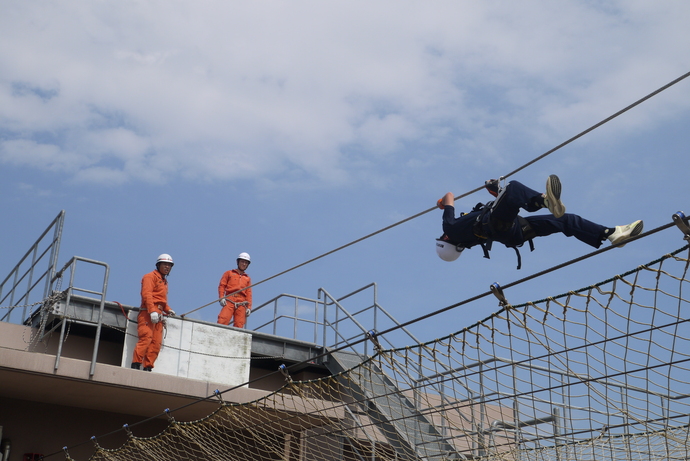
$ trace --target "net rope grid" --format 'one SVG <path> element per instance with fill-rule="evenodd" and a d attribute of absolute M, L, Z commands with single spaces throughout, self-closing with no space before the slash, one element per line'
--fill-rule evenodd
<path fill-rule="evenodd" d="M 315 452 L 329 446 L 360 453 L 382 459 L 590 459 L 595 453 L 603 459 L 677 459 L 687 459 L 689 431 L 690 395 L 673 393 L 686 388 L 690 379 L 690 329 L 680 310 L 690 301 L 682 296 L 690 258 L 677 256 L 688 249 L 687 245 L 648 264 L 589 287 L 521 305 L 503 304 L 502 309 L 476 324 L 440 339 L 399 349 L 380 350 L 354 368 L 330 377 L 307 381 L 293 381 L 285 370 L 286 383 L 281 389 L 256 402 L 227 404 L 219 391 L 208 398 L 219 399 L 219 408 L 207 417 L 193 422 L 176 422 L 169 409 L 163 413 L 169 420 L 168 428 L 155 437 L 138 438 L 127 424 L 128 441 L 119 449 L 103 449 L 94 436 L 96 451 L 91 460 L 158 459 L 256 459 L 257 451 L 272 459 L 290 449 L 286 434 L 296 433 L 302 447 Z M 385 425 L 367 409 L 372 406 L 387 417 Z M 659 305 L 668 300 L 678 307 L 667 312 Z M 443 434 L 436 434 L 429 421 L 443 428 Z M 641 284 L 644 277 L 651 277 L 651 284 Z M 225 441 L 215 440 L 220 434 L 229 438 Z M 411 377 L 415 366 L 420 378 Z"/>
<path fill-rule="evenodd" d="M 675 255 L 688 248 L 688 245 L 671 254 L 666 255 L 653 262 L 628 272 L 622 276 L 618 275 L 599 284 L 591 286 L 575 292 L 569 292 L 555 297 L 551 297 L 543 300 L 527 303 L 523 305 L 511 306 L 503 296 L 503 290 L 544 274 L 561 268 L 567 265 L 573 264 L 587 258 L 597 255 L 613 248 L 613 246 L 598 250 L 589 254 L 554 267 L 509 284 L 501 288 L 499 286 L 497 291 L 492 284 L 492 290 L 461 302 L 444 308 L 420 317 L 403 324 L 401 324 L 387 330 L 367 336 L 359 340 L 352 341 L 347 345 L 340 348 L 334 349 L 326 353 L 313 357 L 310 361 L 327 356 L 347 347 L 351 347 L 368 340 L 372 340 L 377 347 L 375 355 L 363 362 L 358 366 L 347 371 L 334 376 L 313 381 L 313 382 L 319 382 L 336 379 L 341 380 L 344 375 L 350 374 L 367 364 L 373 363 L 374 359 L 377 359 L 380 367 L 379 373 L 383 374 L 383 357 L 386 357 L 386 362 L 390 368 L 389 369 L 396 378 L 394 382 L 405 382 L 407 374 L 407 368 L 403 367 L 401 373 L 398 373 L 394 365 L 393 357 L 401 354 L 401 351 L 410 351 L 415 348 L 422 350 L 430 349 L 430 345 L 433 344 L 435 345 L 444 340 L 450 340 L 461 334 L 463 338 L 469 335 L 473 335 L 477 344 L 483 336 L 477 331 L 476 333 L 472 332 L 473 329 L 488 328 L 486 323 L 492 323 L 500 319 L 507 322 L 509 332 L 508 337 L 513 338 L 510 334 L 510 324 L 509 319 L 512 315 L 516 317 L 516 325 L 535 336 L 535 332 L 527 327 L 527 321 L 528 317 L 527 313 L 530 307 L 535 308 L 539 310 L 538 305 L 546 302 L 547 308 L 542 310 L 544 323 L 552 311 L 548 307 L 551 303 L 555 303 L 563 308 L 563 315 L 565 320 L 565 315 L 569 302 L 572 297 L 586 297 L 588 307 L 591 300 L 592 291 L 595 289 L 601 294 L 610 293 L 609 304 L 615 297 L 622 301 L 624 299 L 614 292 L 602 292 L 600 286 L 609 283 L 613 283 L 614 287 L 617 281 L 625 281 L 624 277 L 633 274 L 639 275 L 642 270 L 652 271 L 651 266 L 658 263 L 660 265 L 669 258 L 674 258 L 680 262 L 681 258 L 676 258 Z M 448 450 L 449 446 L 444 446 L 440 451 L 438 449 L 430 455 L 425 452 L 425 459 L 469 459 L 470 456 L 473 459 L 483 458 L 490 459 L 517 459 L 521 452 L 523 454 L 531 450 L 535 453 L 540 452 L 542 453 L 546 450 L 556 450 L 555 455 L 546 455 L 553 456 L 559 457 L 558 447 L 571 447 L 577 445 L 584 444 L 583 453 L 587 453 L 591 456 L 598 452 L 606 452 L 610 456 L 619 453 L 625 453 L 626 458 L 619 458 L 622 459 L 630 459 L 631 454 L 638 452 L 648 459 L 651 454 L 651 450 L 642 448 L 634 450 L 630 450 L 630 434 L 624 434 L 626 438 L 627 449 L 622 449 L 614 444 L 613 440 L 623 436 L 620 434 L 609 435 L 603 443 L 610 448 L 595 447 L 594 441 L 599 440 L 604 440 L 605 433 L 610 433 L 612 429 L 621 427 L 628 428 L 632 425 L 626 424 L 617 425 L 607 424 L 603 424 L 597 429 L 598 435 L 585 440 L 573 440 L 566 443 L 557 443 L 551 447 L 545 447 L 533 441 L 540 440 L 536 434 L 531 440 L 532 447 L 523 440 L 518 440 L 516 436 L 513 443 L 502 444 L 497 445 L 495 442 L 496 438 L 495 434 L 491 431 L 492 444 L 485 444 L 481 442 L 486 434 L 474 430 L 467 433 L 474 437 L 473 441 L 467 443 L 467 453 L 471 453 L 469 457 L 465 455 L 463 450 L 458 450 L 457 445 Z M 381 336 L 414 323 L 421 321 L 449 310 L 485 297 L 491 294 L 496 295 L 499 299 L 499 305 L 503 307 L 501 310 L 472 326 L 466 328 L 455 334 L 450 335 L 440 340 L 436 340 L 432 342 L 411 346 L 401 349 L 392 349 L 385 351 L 379 346 L 375 336 Z M 421 445 L 416 445 L 413 441 L 408 440 L 415 437 L 403 431 L 401 436 L 401 430 L 394 430 L 395 435 L 379 434 L 378 436 L 383 438 L 386 443 L 380 442 L 385 448 L 378 447 L 372 452 L 377 456 L 384 456 L 380 459 L 401 459 L 408 457 L 411 459 L 417 459 L 421 456 L 419 452 L 421 446 L 423 447 L 426 443 L 431 445 L 439 442 L 426 442 L 422 441 Z M 577 349 L 565 349 L 560 352 L 554 353 L 549 344 L 550 337 L 544 334 L 544 340 L 534 337 L 534 343 L 546 351 L 552 351 L 539 355 L 526 355 L 524 361 L 511 361 L 504 367 L 513 367 L 520 366 L 522 362 L 532 362 L 536 360 L 551 360 L 552 356 L 559 363 L 563 364 L 566 371 L 565 375 L 569 374 L 575 377 L 580 384 L 584 384 L 591 387 L 591 383 L 600 382 L 602 378 L 593 378 L 586 374 L 572 370 L 567 360 L 564 363 L 559 355 L 570 351 L 574 351 Z M 530 165 L 542 159 L 561 148 L 579 138 L 617 117 L 670 87 L 690 76 L 690 72 L 688 72 L 630 105 L 616 113 L 585 130 L 552 149 L 537 157 L 525 164 L 505 175 L 498 178 L 502 180 L 520 171 Z M 625 415 L 635 421 L 633 424 L 643 425 L 644 431 L 636 433 L 637 437 L 642 437 L 643 441 L 648 439 L 656 434 L 663 434 L 664 440 L 668 441 L 669 437 L 674 440 L 679 444 L 684 444 L 687 446 L 690 435 L 687 430 L 689 424 L 682 425 L 671 430 L 681 431 L 682 437 L 673 437 L 669 432 L 669 428 L 658 430 L 649 430 L 650 425 L 654 420 L 645 421 L 644 419 L 638 418 L 627 409 L 621 407 L 616 410 L 621 414 Z M 424 211 L 372 233 L 309 260 L 300 264 L 283 271 L 252 285 L 255 286 L 277 277 L 298 268 L 341 250 L 399 225 L 416 218 L 437 208 L 433 207 Z M 408 386 L 403 392 L 396 387 L 394 392 L 385 393 L 381 395 L 376 395 L 376 397 L 362 397 L 362 399 L 355 399 L 350 403 L 342 403 L 340 407 L 347 409 L 353 420 L 357 419 L 356 415 L 350 410 L 350 406 L 354 404 L 368 404 L 373 400 L 384 398 L 390 399 L 393 396 L 398 396 L 396 400 L 399 400 L 401 395 L 407 392 L 415 393 L 419 386 Z M 228 404 L 222 401 L 222 394 L 241 387 L 237 386 L 221 392 L 217 391 L 213 396 L 210 396 L 205 399 L 200 399 L 199 402 L 208 400 L 214 398 L 220 399 L 221 403 L 217 411 L 200 421 L 206 421 L 225 408 L 236 408 L 240 407 L 245 408 L 255 404 L 255 402 L 248 404 Z M 96 447 L 96 454 L 89 459 L 139 459 L 125 456 L 124 458 L 120 458 L 114 455 L 117 450 L 104 449 L 100 447 L 96 437 L 92 437 L 92 441 Z M 273 373 L 281 372 L 285 375 L 287 384 L 277 392 L 270 395 L 273 396 L 280 396 L 279 398 L 285 398 L 284 392 L 286 388 L 294 389 L 296 385 L 289 376 L 289 368 L 285 368 Z M 688 361 L 687 355 L 681 360 L 664 362 L 652 367 L 647 366 L 638 370 L 652 371 L 658 367 L 660 368 L 672 366 L 677 366 Z M 131 426 L 126 425 L 122 428 L 129 434 L 129 439 L 126 445 L 131 442 L 136 445 L 143 440 L 151 441 L 156 439 L 156 437 L 145 439 L 139 439 L 131 433 Z M 453 382 L 458 381 L 458 377 L 454 375 L 456 371 L 449 371 L 448 367 L 443 367 L 445 368 L 435 375 L 440 376 L 447 375 L 455 377 L 448 378 L 448 382 Z M 671 227 L 675 223 L 671 223 L 642 234 L 629 241 L 635 240 L 652 234 Z M 604 391 L 596 390 L 590 390 L 595 396 L 590 399 L 602 399 L 608 401 L 608 388 Z M 276 453 L 284 455 L 286 443 L 284 437 L 278 449 L 262 446 L 275 455 Z M 457 403 L 444 406 L 442 412 L 446 412 L 455 410 L 466 407 L 467 403 Z M 170 410 L 166 410 L 163 414 L 167 416 L 171 423 L 171 427 L 178 428 L 185 425 L 194 423 L 181 423 L 177 422 L 172 418 Z M 438 413 L 433 405 L 425 411 L 418 411 L 416 416 L 421 417 L 428 414 L 438 418 Z M 229 458 L 213 456 L 203 459 L 255 459 L 256 453 L 249 450 L 248 457 L 244 458 L 234 456 Z M 360 424 L 357 426 L 361 432 L 365 428 L 375 428 L 381 432 L 380 424 L 371 421 L 369 424 Z M 350 440 L 349 448 L 355 452 L 355 459 L 364 459 L 358 452 L 356 446 L 358 444 Z M 401 421 L 405 422 L 406 418 L 404 414 L 398 418 L 388 418 L 387 421 L 394 426 Z M 552 386 L 530 391 L 531 392 L 525 395 L 551 391 L 555 388 Z M 570 435 L 579 434 L 593 434 L 593 428 L 576 431 L 571 431 Z M 345 434 L 350 432 L 351 428 L 333 430 L 332 434 L 340 434 L 340 438 Z M 456 197 L 456 200 L 465 197 L 478 191 L 482 190 L 483 186 Z M 648 333 L 651 335 L 659 328 L 664 327 L 651 328 L 646 331 L 642 331 L 634 332 L 633 335 Z M 686 394 L 674 397 L 666 396 L 666 400 L 670 402 L 675 399 L 681 400 L 688 397 Z M 523 319 L 520 321 L 517 320 L 517 308 L 526 308 L 522 313 Z M 183 317 L 193 312 L 217 302 L 215 300 L 209 303 L 182 315 Z M 558 442 L 558 435 L 554 433 L 544 438 L 544 440 L 553 440 Z M 550 418 L 533 418 L 536 425 L 542 424 Z M 503 426 L 507 433 L 511 431 L 515 431 L 518 427 L 511 427 L 510 424 L 504 424 Z M 327 433 L 322 430 L 319 434 L 311 436 L 316 439 L 327 437 Z M 686 320 L 666 325 L 666 327 L 675 325 L 676 328 L 686 324 Z M 565 296 L 568 300 L 565 304 L 560 304 L 555 300 Z M 608 374 L 603 377 L 610 380 L 618 375 L 617 374 Z M 63 450 L 67 459 L 71 459 L 69 456 L 68 448 L 64 446 Z M 370 435 L 365 434 L 367 439 L 375 446 L 376 441 L 372 439 Z M 442 446 L 449 437 L 444 436 L 439 438 Z M 617 340 L 621 340 L 625 338 L 630 339 L 629 335 L 616 336 Z M 684 277 L 676 278 L 680 283 L 682 288 L 682 283 L 687 281 Z M 679 293 L 678 298 L 679 303 L 687 302 Z M 519 399 L 524 394 L 516 393 L 511 398 Z M 669 414 L 658 419 L 663 419 L 670 420 L 673 415 Z M 162 415 L 158 415 L 136 424 L 138 424 L 155 419 Z M 463 340 L 463 352 L 466 347 L 470 347 L 468 342 Z M 478 359 L 474 366 L 484 364 L 485 361 Z M 616 342 L 605 337 L 605 339 L 600 342 L 607 344 L 611 341 Z M 594 343 L 589 343 L 585 346 L 580 346 L 586 349 L 594 344 L 599 344 L 599 342 Z M 301 384 L 305 386 L 310 385 L 312 381 L 302 381 Z M 493 454 L 488 454 L 487 447 L 492 446 Z M 502 369 L 498 367 L 491 370 L 496 374 Z M 532 402 L 540 402 L 540 399 L 531 396 Z M 491 329 L 491 334 L 492 340 L 496 333 L 495 329 Z M 469 386 L 465 386 L 469 396 L 473 393 L 470 390 Z M 662 273 L 661 269 L 658 270 L 657 280 L 661 277 Z M 483 399 L 480 405 L 486 405 L 489 400 Z M 285 421 L 289 422 L 293 420 L 294 416 L 289 416 Z M 467 421 L 467 416 L 461 416 L 460 420 Z M 406 365 L 410 362 L 408 357 L 404 357 Z M 628 304 L 631 308 L 634 304 L 631 299 Z M 250 384 L 256 380 L 252 380 L 242 385 L 242 386 Z M 115 431 L 100 437 L 105 437 L 119 431 Z M 394 440 L 396 437 L 403 440 L 396 443 Z M 336 406 L 331 405 L 328 410 L 334 410 Z M 588 291 L 588 295 L 582 295 L 582 291 Z M 675 350 L 675 347 L 670 349 L 672 356 Z M 346 387 L 339 381 L 338 387 Z M 687 418 L 690 412 L 681 414 Z M 469 406 L 474 411 L 474 405 L 478 405 L 476 403 Z M 496 397 L 495 402 L 500 402 L 500 397 Z M 431 348 L 434 352 L 434 356 L 436 356 L 436 348 Z M 58 453 L 54 453 L 45 457 L 55 456 Z M 534 347 L 531 342 L 527 341 L 530 347 Z M 418 427 L 421 423 L 417 421 L 414 422 Z M 690 334 L 680 340 L 685 341 Z M 507 435 L 503 437 L 508 440 L 511 438 Z M 688 259 L 685 259 L 686 265 L 687 272 Z M 674 345 L 678 338 L 674 336 Z M 499 360 L 494 354 L 493 360 Z M 440 392 L 441 399 L 446 398 Z M 464 376 L 464 378 L 469 380 L 469 375 Z M 605 459 L 618 459 L 618 458 L 609 457 Z M 484 371 L 477 374 L 483 376 Z M 666 446 L 666 454 L 668 454 L 668 446 Z M 459 430 L 456 426 L 453 430 L 457 431 Z M 496 447 L 504 446 L 502 450 Z M 149 457 L 145 457 L 141 459 L 152 459 Z M 589 357 L 585 363 L 589 364 Z M 631 297 L 634 290 L 634 287 L 631 291 Z M 504 314 L 509 314 L 504 317 L 500 317 Z M 601 303 L 595 302 L 595 304 L 599 304 L 601 308 Z M 193 404 L 193 403 L 180 408 L 180 409 Z M 476 351 L 481 351 L 478 346 Z M 684 368 L 682 372 L 688 372 Z M 403 452 L 403 458 L 399 458 Z M 658 396 L 663 394 L 657 392 Z M 498 412 L 502 414 L 503 409 Z M 686 234 L 686 241 L 689 235 Z M 446 382 L 445 379 L 439 382 Z M 375 450 L 382 450 L 380 453 Z M 372 375 L 371 370 L 368 375 Z M 518 451 L 518 446 L 522 447 Z M 607 363 L 604 359 L 603 364 Z M 668 294 L 662 291 L 664 295 Z M 458 402 L 464 402 L 462 399 Z M 244 420 L 242 424 L 247 423 Z M 318 445 L 323 442 L 317 442 Z M 656 309 L 655 303 L 653 308 Z M 531 374 L 536 372 L 530 371 Z M 450 344 L 448 347 L 450 352 Z M 432 386 L 426 385 L 422 387 Z M 295 392 L 298 394 L 303 392 Z M 415 398 L 419 397 L 415 394 Z M 547 399 L 543 401 L 551 401 Z M 305 439 L 302 437 L 303 443 Z M 201 451 L 205 451 L 202 447 Z M 562 448 L 567 450 L 570 448 Z M 690 382 L 690 379 L 685 383 Z M 497 384 L 500 381 L 496 380 Z M 443 458 L 438 458 L 439 455 Z M 527 459 L 534 459 L 532 458 L 524 458 Z M 643 390 L 645 388 L 638 388 Z M 142 450 L 146 452 L 149 450 Z M 643 288 L 642 290 L 648 290 Z M 278 459 L 284 459 L 280 457 Z M 560 333 L 565 334 L 565 332 Z M 300 364 L 295 364 L 295 366 Z M 511 351 L 512 354 L 512 346 Z"/>
<path fill-rule="evenodd" d="M 571 297 L 583 297 L 587 298 L 587 304 L 592 300 L 592 291 L 596 290 L 600 295 L 607 295 L 609 299 L 606 303 L 596 303 L 601 307 L 608 309 L 611 302 L 615 298 L 622 300 L 615 290 L 615 286 L 617 282 L 622 281 L 628 286 L 634 287 L 640 287 L 635 283 L 626 282 L 626 277 L 635 274 L 636 280 L 641 271 L 653 271 L 652 266 L 656 264 L 660 264 L 665 260 L 669 258 L 681 259 L 674 256 L 688 248 L 687 245 L 673 253 L 664 256 L 646 265 L 637 268 L 621 275 L 616 276 L 598 284 L 575 291 L 568 292 L 557 296 L 516 306 L 511 306 L 506 300 L 501 289 L 500 296 L 492 290 L 465 301 L 453 305 L 435 312 L 426 315 L 422 318 L 428 318 L 439 313 L 461 305 L 467 304 L 471 300 L 476 300 L 493 294 L 498 296 L 499 301 L 499 305 L 504 306 L 498 312 L 454 335 L 450 335 L 442 340 L 438 340 L 416 346 L 422 349 L 427 349 L 431 347 L 433 351 L 436 348 L 432 346 L 443 340 L 447 340 L 459 334 L 466 335 L 471 333 L 473 329 L 482 327 L 486 328 L 487 323 L 493 322 L 496 319 L 502 319 L 506 321 L 509 328 L 512 323 L 526 331 L 531 331 L 526 324 L 527 309 L 532 308 L 540 309 L 539 304 L 546 303 L 546 309 L 541 309 L 545 318 L 551 310 L 549 304 L 554 303 L 563 309 L 564 315 L 570 304 Z M 553 353 L 551 348 L 543 341 L 536 337 L 534 343 L 538 345 L 548 352 L 537 356 L 530 353 L 525 360 L 517 361 L 513 361 L 508 365 L 504 365 L 495 368 L 494 372 L 500 372 L 501 368 L 512 367 L 519 367 L 526 363 L 545 359 L 547 357 L 554 356 L 559 359 L 558 354 Z M 571 261 L 560 265 L 543 272 L 530 276 L 516 282 L 506 285 L 506 288 L 513 286 L 543 274 L 545 272 L 550 272 L 565 266 L 613 249 L 616 246 L 610 246 Z M 600 382 L 602 378 L 594 379 L 588 376 L 573 370 L 565 363 L 564 367 L 567 373 L 578 379 L 582 383 Z M 379 363 L 384 359 L 390 362 L 395 355 L 400 355 L 400 350 L 395 350 L 383 351 L 377 347 L 377 356 Z M 626 336 L 620 336 L 608 339 L 592 342 L 585 346 L 579 347 L 592 347 L 610 341 L 617 342 Z M 634 239 L 640 239 L 670 227 L 674 224 L 673 222 L 640 235 Z M 657 367 L 672 366 L 676 366 L 687 361 L 687 358 L 680 361 L 670 362 L 660 364 L 654 367 L 647 367 L 643 369 L 649 371 Z M 628 414 L 630 419 L 637 421 L 638 424 L 649 425 L 626 410 L 619 408 L 617 412 Z M 495 398 L 493 399 L 484 399 L 482 405 L 500 404 L 500 399 Z M 299 394 L 299 391 L 293 391 L 296 384 L 291 381 L 288 374 L 286 378 L 288 382 L 287 389 Z M 620 426 L 620 425 L 606 424 L 599 430 L 605 432 Z M 463 404 L 456 404 L 454 405 L 446 405 L 443 411 L 457 411 L 458 405 L 463 406 Z M 604 291 L 600 288 L 609 283 L 613 284 L 613 289 L 610 291 Z M 401 391 L 397 390 L 395 392 L 381 395 L 376 398 L 388 398 Z M 431 414 L 436 414 L 432 408 L 419 412 L 420 415 Z M 217 397 L 222 399 L 221 394 L 233 389 L 229 389 L 221 393 L 220 391 L 204 400 Z M 435 385 L 439 385 L 447 380 L 453 381 L 456 377 L 452 376 L 445 379 L 439 380 Z M 353 343 L 352 344 L 369 340 L 375 341 L 375 337 L 369 336 Z M 594 392 L 594 398 L 605 398 L 605 395 L 600 392 Z M 673 279 L 681 282 L 686 282 L 684 273 L 682 277 L 673 277 Z M 637 335 L 652 331 L 661 327 L 657 327 L 654 329 L 649 329 L 636 332 Z M 519 318 L 517 313 L 520 308 L 525 308 L 525 312 L 522 313 L 523 319 Z M 394 328 L 396 329 L 421 320 L 420 318 Z M 669 274 L 658 269 L 657 278 Z M 549 387 L 545 387 L 540 391 L 554 391 L 554 386 Z M 577 351 L 580 348 L 571 348 L 560 353 Z M 394 329 L 390 329 L 377 334 L 379 336 L 388 333 Z M 403 369 L 407 369 L 410 358 L 405 357 L 406 364 Z M 371 427 L 374 423 L 369 423 L 361 426 L 361 428 Z M 565 303 L 558 302 L 558 298 L 567 298 Z M 492 339 L 497 330 L 492 327 L 491 332 Z M 361 365 L 365 367 L 368 363 L 372 363 L 373 358 Z M 481 336 L 477 331 L 475 341 L 478 341 Z M 511 323 L 507 318 L 512 316 L 516 319 Z M 606 379 L 614 378 L 616 374 L 611 375 L 607 375 Z M 467 347 L 468 341 L 463 341 L 463 348 Z M 407 351 L 412 350 L 411 346 L 401 350 Z M 335 379 L 341 379 L 343 374 L 335 376 Z M 408 386 L 406 391 L 411 392 L 413 387 Z M 679 302 L 686 302 L 683 298 L 679 296 Z M 227 404 L 221 404 L 219 410 L 227 406 Z M 169 416 L 172 413 L 168 410 L 165 414 Z M 438 375 L 448 374 L 447 370 Z M 289 416 L 286 421 L 290 421 L 293 417 Z M 380 364 L 377 369 L 384 369 Z M 327 355 L 323 354 L 322 356 L 314 357 L 314 359 Z M 389 366 L 393 367 L 395 365 L 391 362 Z M 357 404 L 362 404 L 363 401 L 358 401 Z M 501 317 L 507 313 L 508 317 Z M 285 388 L 278 392 L 285 392 Z M 646 431 L 650 433 L 657 433 L 653 431 Z M 390 422 L 395 422 L 395 419 L 391 419 Z M 586 430 L 583 432 L 591 432 L 591 430 Z M 515 394 L 517 399 L 520 394 Z M 401 381 L 399 375 L 397 381 Z M 237 407 L 237 405 L 233 405 L 230 407 Z M 668 293 L 662 292 L 663 294 L 668 295 Z M 415 389 L 420 389 L 419 385 Z M 687 259 L 686 262 L 686 271 L 687 269 Z M 642 370 L 642 367 L 636 371 Z M 303 385 L 309 385 L 308 382 Z M 685 238 L 688 239 L 687 233 Z M 277 421 L 272 422 L 274 425 Z M 337 351 L 329 351 L 332 353 Z M 323 437 L 322 433 L 319 437 Z M 465 377 L 468 379 L 469 375 Z"/>

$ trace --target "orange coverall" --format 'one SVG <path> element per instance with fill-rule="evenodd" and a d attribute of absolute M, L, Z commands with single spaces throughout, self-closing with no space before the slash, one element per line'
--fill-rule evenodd
<path fill-rule="evenodd" d="M 161 348 L 163 335 L 163 313 L 169 314 L 172 308 L 167 304 L 168 284 L 167 280 L 157 269 L 143 276 L 141 283 L 141 307 L 138 317 L 138 342 L 134 351 L 132 362 L 141 363 L 143 368 L 152 368 Z M 158 312 L 161 316 L 161 321 L 155 324 L 151 322 L 151 312 Z"/>
<path fill-rule="evenodd" d="M 252 305 L 252 294 L 251 287 L 247 289 L 228 297 L 226 305 L 222 308 L 219 314 L 217 323 L 227 325 L 229 325 L 231 319 L 233 319 L 233 325 L 238 328 L 244 328 L 246 321 L 246 309 L 251 309 Z M 225 272 L 222 277 L 218 289 L 219 299 L 251 285 L 251 278 L 245 273 L 241 274 L 236 268 Z M 235 306 L 235 303 L 241 303 L 246 302 L 247 304 Z"/>

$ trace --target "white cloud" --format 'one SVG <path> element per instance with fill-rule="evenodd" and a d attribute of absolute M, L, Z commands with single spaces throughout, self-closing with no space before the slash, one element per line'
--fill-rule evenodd
<path fill-rule="evenodd" d="M 45 5 L 15 0 L 4 3 L 0 32 L 0 162 L 69 172 L 77 180 L 124 182 L 184 177 L 194 180 L 263 179 L 269 177 L 344 183 L 365 172 L 367 177 L 376 176 L 379 159 L 407 155 L 401 147 L 407 142 L 423 143 L 458 142 L 458 136 L 478 151 L 495 152 L 514 134 L 559 139 L 604 117 L 687 70 L 678 56 L 684 56 L 690 41 L 686 30 L 690 4 L 675 2 L 614 1 L 603 4 L 537 1 L 513 3 L 457 2 L 418 3 L 406 2 L 293 2 L 251 3 L 154 1 L 150 2 L 62 2 Z M 370 162 L 353 161 L 347 154 L 354 150 L 368 155 Z M 631 126 L 648 122 L 642 117 L 627 119 Z"/>
<path fill-rule="evenodd" d="M 59 147 L 53 144 L 43 144 L 30 140 L 19 139 L 17 140 L 11 140 L 0 143 L 0 159 L 9 164 L 14 165 L 24 165 L 37 168 L 61 172 L 75 170 L 81 165 L 85 163 L 84 158 L 76 154 L 62 152 Z"/>
<path fill-rule="evenodd" d="M 75 173 L 73 179 L 76 182 L 81 182 L 98 184 L 104 187 L 112 186 L 116 186 L 127 182 L 128 177 L 124 171 L 110 168 L 100 167 L 85 167 Z"/>

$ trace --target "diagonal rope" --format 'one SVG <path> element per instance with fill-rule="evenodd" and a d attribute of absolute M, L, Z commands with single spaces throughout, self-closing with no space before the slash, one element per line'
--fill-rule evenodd
<path fill-rule="evenodd" d="M 492 290 L 480 294 L 451 305 L 423 315 L 404 323 L 396 325 L 386 330 L 376 332 L 376 336 L 382 336 L 435 316 L 458 307 L 492 295 Z M 612 245 L 605 248 L 600 249 L 516 281 L 503 285 L 504 290 L 540 276 L 614 249 L 619 246 Z M 221 395 L 246 386 L 269 376 L 279 375 L 280 371 L 275 371 L 252 379 L 246 382 L 194 401 L 170 410 L 169 413 L 173 413 L 182 409 L 217 398 Z M 316 354 L 301 362 L 288 366 L 285 370 L 297 369 L 318 359 L 326 357 L 334 353 L 370 340 L 368 336 L 353 340 L 345 345 Z M 505 306 L 485 319 L 463 329 L 468 331 L 486 322 L 520 306 Z M 680 252 L 689 249 L 689 244 L 672 253 L 667 254 L 656 260 L 636 268 L 621 275 L 626 276 L 641 269 L 655 264 Z M 674 226 L 675 222 L 671 222 L 634 237 L 625 242 L 627 244 L 654 234 Z M 128 428 L 132 428 L 167 415 L 167 413 L 161 413 L 129 425 Z M 97 437 L 104 438 L 121 432 L 125 429 L 121 428 Z M 85 441 L 68 448 L 74 448 L 90 443 Z M 52 457 L 63 452 L 57 452 L 44 456 L 44 458 Z M 549 350 L 549 347 L 541 343 L 545 350 Z M 609 279 L 597 285 L 606 283 L 613 279 Z M 566 294 L 552 297 L 553 300 Z M 587 379 L 583 378 L 583 382 L 587 383 Z M 569 369 L 566 363 L 564 368 Z M 572 373 L 580 375 L 573 371 Z"/>
<path fill-rule="evenodd" d="M 653 97 L 690 76 L 690 72 L 688 72 L 636 101 L 612 115 L 595 124 L 548 151 L 538 156 L 514 170 L 500 177 L 504 179 L 509 177 L 553 153 L 565 146 L 596 129 L 619 116 Z M 238 293 L 266 282 L 323 258 L 337 252 L 375 236 L 412 220 L 437 209 L 436 205 L 434 206 L 397 222 L 352 241 L 334 249 L 287 269 L 246 287 L 229 294 L 230 295 Z M 218 302 L 222 298 L 219 298 L 181 315 L 183 317 Z M 483 185 L 460 195 L 454 198 L 457 200 L 470 195 L 483 189 Z"/>
<path fill-rule="evenodd" d="M 504 178 L 511 176 L 525 168 L 542 159 L 559 149 L 574 141 L 619 116 L 663 91 L 690 76 L 690 71 L 647 95 L 605 119 L 576 135 L 541 155 L 528 162 L 504 176 Z"/>
<path fill-rule="evenodd" d="M 271 375 L 278 375 L 279 371 L 275 371 L 259 378 L 252 379 L 246 383 L 232 387 L 223 391 L 216 391 L 216 393 L 187 404 L 177 408 L 129 425 L 129 429 L 144 423 L 167 415 L 181 409 L 206 401 L 216 398 L 225 393 L 242 387 Z M 387 330 L 375 333 L 378 337 L 393 331 L 428 318 L 455 307 L 466 304 L 471 301 L 486 297 L 493 293 L 489 291 L 464 301 L 412 320 L 402 325 L 398 325 Z M 300 366 L 326 356 L 332 353 L 368 340 L 371 338 L 366 337 L 353 341 L 348 345 L 316 355 L 302 362 L 291 365 L 287 369 L 299 369 Z M 625 276 L 632 273 L 655 264 L 663 260 L 671 257 L 675 254 L 688 249 L 688 244 L 682 248 L 644 265 L 636 268 L 621 275 Z M 520 306 L 509 306 L 502 309 L 483 320 L 463 329 L 468 331 L 488 321 L 493 318 L 497 318 L 501 313 L 512 310 Z M 635 240 L 643 238 L 661 231 L 673 226 L 674 222 L 659 227 L 634 238 Z M 581 382 L 590 387 L 591 378 L 582 375 L 574 370 L 570 370 L 569 364 L 563 363 L 563 367 L 568 370 L 573 374 L 581 377 Z M 599 250 L 586 255 L 586 257 L 591 257 L 616 248 L 616 246 L 610 246 L 603 250 Z M 533 276 L 505 285 L 505 287 L 513 286 L 537 276 L 537 273 Z M 119 429 L 100 436 L 98 438 L 104 438 L 122 431 L 124 429 Z M 547 352 L 551 348 L 544 344 L 537 338 L 535 338 Z M 70 447 L 75 448 L 88 443 L 88 440 Z M 570 261 L 570 265 L 579 261 L 585 258 L 578 258 Z M 45 456 L 44 458 L 51 457 L 62 452 L 58 452 Z M 564 266 L 562 264 L 551 269 L 556 270 Z M 517 324 L 521 324 L 520 319 L 516 317 Z M 658 364 L 659 368 L 666 364 Z M 637 421 L 641 422 L 647 426 L 644 421 Z M 439 340 L 433 340 L 429 344 Z M 545 272 L 540 272 L 539 276 Z M 525 327 L 525 330 L 530 330 Z M 595 394 L 598 394 L 595 389 Z M 607 283 L 607 281 L 601 283 Z"/>

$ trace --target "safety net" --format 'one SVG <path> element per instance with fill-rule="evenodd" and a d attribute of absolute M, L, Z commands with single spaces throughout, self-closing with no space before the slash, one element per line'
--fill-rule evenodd
<path fill-rule="evenodd" d="M 219 398 L 217 411 L 198 421 L 177 421 L 171 416 L 167 428 L 155 437 L 143 438 L 131 432 L 125 444 L 113 450 L 97 446 L 90 460 L 366 460 L 459 459 L 492 460 L 651 460 L 688 459 L 690 412 L 690 329 L 688 322 L 688 246 L 657 260 L 590 287 L 521 305 L 506 305 L 485 320 L 437 340 L 396 349 L 377 348 L 359 364 L 339 374 L 310 381 L 292 381 L 287 374 L 285 386 L 259 400 L 243 404 L 228 403 Z"/>

